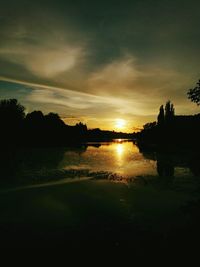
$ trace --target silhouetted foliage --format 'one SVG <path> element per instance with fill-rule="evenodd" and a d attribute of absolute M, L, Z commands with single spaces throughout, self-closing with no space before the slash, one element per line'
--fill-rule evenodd
<path fill-rule="evenodd" d="M 32 112 L 27 114 L 26 117 L 26 121 L 34 124 L 36 123 L 36 124 L 40 122 L 41 123 L 43 123 L 44 119 L 44 116 L 42 112 L 40 111 L 34 111 Z"/>
<path fill-rule="evenodd" d="M 173 118 L 175 114 L 175 112 L 173 104 L 169 101 L 168 101 L 165 106 L 165 122 L 170 122 Z"/>
<path fill-rule="evenodd" d="M 131 139 L 133 138 L 133 134 L 129 134 L 120 132 L 111 131 L 101 130 L 98 128 L 94 129 L 88 130 L 87 135 L 87 140 L 92 141 L 112 141 L 114 139 Z"/>
<path fill-rule="evenodd" d="M 187 92 L 188 97 L 190 100 L 198 105 L 200 105 L 200 79 L 197 83 L 197 86 L 192 89 L 188 89 L 190 90 Z"/>
<path fill-rule="evenodd" d="M 8 146 L 54 146 L 64 146 L 62 145 L 73 146 L 88 141 L 92 141 L 111 140 L 115 138 L 129 138 L 132 136 L 124 133 L 118 133 L 111 131 L 92 130 L 88 130 L 86 125 L 80 122 L 73 126 L 66 125 L 57 113 L 50 112 L 49 114 L 45 115 L 40 111 L 35 111 L 28 113 L 25 117 L 24 107 L 18 103 L 17 99 L 12 99 L 8 100 L 0 100 L 0 120 L 1 130 L 0 135 L 2 144 Z"/>
<path fill-rule="evenodd" d="M 164 108 L 162 104 L 160 107 L 160 110 L 158 116 L 158 125 L 163 125 L 164 123 L 165 116 L 164 112 Z"/>
<path fill-rule="evenodd" d="M 20 104 L 18 102 L 16 99 L 11 99 L 7 100 L 1 100 L 0 103 L 0 125 L 1 129 L 0 134 L 0 141 L 2 146 L 9 146 L 13 144 L 13 143 L 17 144 L 21 143 L 21 141 L 23 133 L 23 123 L 25 114 L 24 112 L 25 108 Z"/>
<path fill-rule="evenodd" d="M 139 143 L 146 147 L 159 146 L 165 146 L 166 148 L 170 146 L 175 146 L 200 147 L 200 142 L 199 138 L 200 134 L 200 114 L 187 116 L 176 116 L 174 106 L 169 100 L 166 104 L 164 109 L 163 104 L 160 108 L 158 116 L 158 120 L 157 124 L 155 123 L 148 123 L 144 125 L 144 129 L 140 132 L 134 135 Z"/>
<path fill-rule="evenodd" d="M 25 124 L 28 128 L 32 130 L 33 129 L 35 128 L 42 129 L 42 128 L 44 124 L 45 118 L 42 112 L 40 111 L 34 111 L 32 112 L 27 114 L 25 120 Z"/>
<path fill-rule="evenodd" d="M 175 112 L 174 105 L 169 101 L 168 100 L 165 106 L 165 110 L 163 105 L 160 106 L 160 108 L 159 113 L 157 118 L 157 122 L 159 126 L 163 126 L 166 123 L 170 123 L 173 119 L 175 115 Z"/>
<path fill-rule="evenodd" d="M 0 103 L 0 122 L 2 129 L 6 126 L 16 126 L 21 123 L 25 116 L 25 111 L 24 113 L 25 108 L 20 104 L 18 102 L 16 99 L 10 99 L 8 100 L 1 100 Z"/>
<path fill-rule="evenodd" d="M 57 113 L 50 112 L 49 114 L 45 115 L 45 119 L 46 123 L 49 127 L 61 127 L 65 125 L 63 121 L 61 119 Z"/>
<path fill-rule="evenodd" d="M 144 130 L 149 130 L 155 127 L 157 123 L 155 122 L 149 122 L 151 123 L 147 123 L 143 126 Z"/>
<path fill-rule="evenodd" d="M 80 122 L 81 123 L 78 123 L 75 125 L 80 131 L 85 132 L 87 131 L 87 125 Z"/>

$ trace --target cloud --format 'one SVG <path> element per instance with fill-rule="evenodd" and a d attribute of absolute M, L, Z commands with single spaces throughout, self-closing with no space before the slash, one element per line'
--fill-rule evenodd
<path fill-rule="evenodd" d="M 198 108 L 187 99 L 186 92 L 198 78 L 200 65 L 198 57 L 199 31 L 198 25 L 199 19 L 199 2 L 194 0 L 191 2 L 178 0 L 172 3 L 168 1 L 154 1 L 154 5 L 148 1 L 127 1 L 119 3 L 115 1 L 81 1 L 41 1 L 37 0 L 30 2 L 21 0 L 12 2 L 6 1 L 1 5 L 0 16 L 0 74 L 2 78 L 17 86 L 15 90 L 13 85 L 11 90 L 6 88 L 7 93 L 0 88 L 2 97 L 13 94 L 20 98 L 30 109 L 38 109 L 59 112 L 63 117 L 70 116 L 87 120 L 94 127 L 104 123 L 107 128 L 112 123 L 113 119 L 122 117 L 140 126 L 148 121 L 156 119 L 158 108 L 169 99 L 174 102 L 177 113 L 192 113 L 199 112 Z M 23 92 L 18 89 L 23 84 Z"/>
<path fill-rule="evenodd" d="M 61 46 L 52 48 L 44 47 L 25 46 L 19 48 L 13 47 L 0 49 L 0 57 L 4 58 L 13 63 L 21 65 L 24 67 L 34 75 L 40 77 L 47 78 L 51 77 L 53 78 L 58 75 L 64 72 L 66 73 L 77 66 L 77 64 L 80 64 L 82 57 L 82 49 L 78 47 L 66 47 L 68 46 L 60 47 Z"/>
<path fill-rule="evenodd" d="M 92 107 L 96 108 L 99 105 L 109 105 L 110 107 L 118 109 L 119 106 L 127 105 L 128 101 L 124 99 L 119 99 L 113 96 L 113 97 L 100 96 L 92 94 L 81 92 L 71 90 L 66 88 L 62 88 L 39 84 L 16 80 L 8 78 L 2 77 L 0 75 L 0 80 L 5 81 L 12 83 L 25 85 L 32 89 L 27 96 L 26 100 L 33 102 L 38 102 L 61 105 L 72 108 L 81 110 L 83 109 L 87 110 L 87 109 Z"/>
<path fill-rule="evenodd" d="M 54 83 L 59 80 L 60 76 L 65 77 L 65 82 L 70 77 L 71 77 L 74 70 L 78 73 L 85 59 L 86 53 L 86 43 L 87 43 L 85 35 L 77 28 L 75 24 L 70 21 L 69 16 L 61 17 L 55 8 L 50 8 L 51 4 L 48 7 L 41 2 L 39 6 L 37 2 L 27 5 L 20 0 L 19 1 L 19 5 L 15 5 L 10 6 L 5 4 L 2 8 L 5 8 L 4 12 L 0 13 L 0 36 L 1 40 L 0 47 L 0 57 L 1 71 L 0 75 L 30 81 L 47 83 L 48 80 Z M 23 12 L 23 8 L 26 8 L 26 12 Z M 18 74 L 19 70 L 24 71 Z M 6 16 L 7 12 L 11 16 Z"/>
<path fill-rule="evenodd" d="M 136 64 L 136 60 L 133 56 L 129 55 L 130 56 L 126 55 L 119 59 L 117 59 L 109 63 L 99 70 L 91 74 L 89 81 L 90 88 L 91 87 L 95 87 L 96 89 L 105 90 L 110 90 L 108 89 L 114 86 L 122 89 L 142 75 L 142 74 L 137 68 Z"/>

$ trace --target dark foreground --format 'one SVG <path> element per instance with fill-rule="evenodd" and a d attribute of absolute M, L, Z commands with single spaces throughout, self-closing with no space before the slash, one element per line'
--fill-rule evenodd
<path fill-rule="evenodd" d="M 139 182 L 127 184 L 110 182 L 105 180 L 90 180 L 42 187 L 18 189 L 10 191 L 1 191 L 0 196 L 0 219 L 1 247 L 5 249 L 26 248 L 51 248 L 77 251 L 86 250 L 100 252 L 119 252 L 146 253 L 146 251 L 156 253 L 161 252 L 167 255 L 185 251 L 195 253 L 199 247 L 196 243 L 199 239 L 200 235 L 199 225 L 200 221 L 200 208 L 198 178 L 192 178 L 194 181 L 182 181 L 180 187 L 180 181 L 171 182 L 164 178 L 160 179 L 152 177 L 142 177 Z"/>

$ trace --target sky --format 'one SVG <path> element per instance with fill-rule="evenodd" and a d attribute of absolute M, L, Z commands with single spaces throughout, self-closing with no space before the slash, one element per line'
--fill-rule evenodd
<path fill-rule="evenodd" d="M 98 128 L 112 130 L 116 130 L 121 119 L 124 131 L 130 132 L 140 129 L 145 123 L 156 120 L 160 105 L 170 100 L 174 103 L 176 114 L 194 114 L 200 112 L 199 107 L 186 98 L 188 89 L 193 88 L 200 77 L 200 47 L 200 24 L 199 19 L 200 1 L 194 0 L 187 1 L 183 0 L 133 0 L 129 1 L 107 0 L 68 0 L 39 0 L 30 1 L 22 0 L 0 0 L 0 99 L 9 98 L 17 98 L 26 108 L 26 113 L 35 110 L 42 110 L 45 114 L 51 111 L 58 113 L 67 124 L 74 124 L 80 121 L 87 124 L 89 128 Z"/>

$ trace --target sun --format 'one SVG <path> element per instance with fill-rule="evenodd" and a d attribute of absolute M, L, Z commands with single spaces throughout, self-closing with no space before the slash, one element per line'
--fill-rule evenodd
<path fill-rule="evenodd" d="M 126 121 L 123 119 L 116 119 L 115 124 L 116 129 L 120 130 L 124 128 L 126 124 Z"/>

